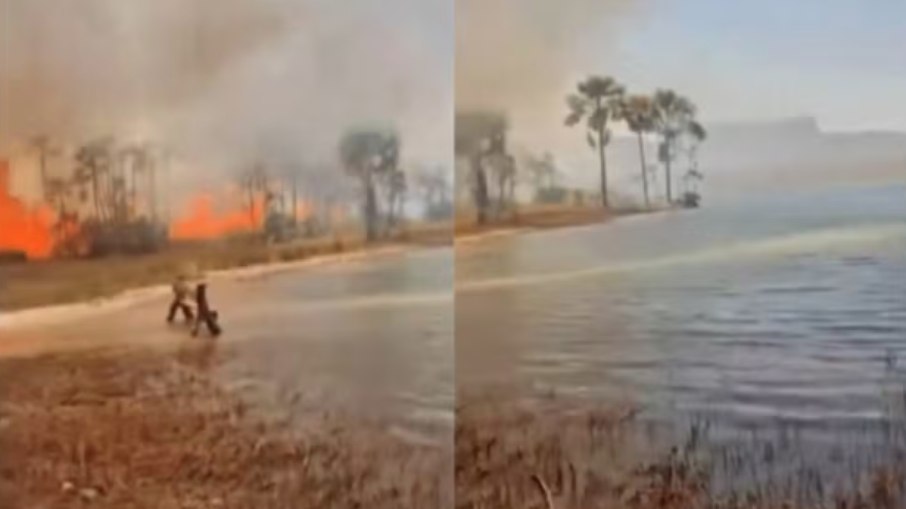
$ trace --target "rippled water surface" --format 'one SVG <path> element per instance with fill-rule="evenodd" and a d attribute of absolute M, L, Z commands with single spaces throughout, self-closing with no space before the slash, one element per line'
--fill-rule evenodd
<path fill-rule="evenodd" d="M 841 189 L 764 197 L 746 202 L 709 204 L 700 210 L 624 218 L 610 224 L 503 238 L 456 249 L 456 314 L 457 384 L 462 390 L 516 382 L 583 396 L 629 399 L 642 405 L 647 415 L 671 419 L 678 415 L 706 415 L 738 430 L 784 422 L 820 433 L 871 428 L 891 412 L 889 385 L 906 367 L 896 359 L 906 356 L 906 186 Z"/>

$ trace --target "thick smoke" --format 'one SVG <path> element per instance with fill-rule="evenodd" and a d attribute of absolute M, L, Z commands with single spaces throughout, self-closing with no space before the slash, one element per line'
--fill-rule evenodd
<path fill-rule="evenodd" d="M 333 1 L 307 0 L 0 0 L 0 152 L 39 133 L 73 144 L 104 135 L 152 141 L 169 148 L 193 171 L 192 179 L 216 178 L 256 159 L 295 166 L 333 161 L 339 136 L 347 128 L 364 124 L 395 127 L 401 132 L 406 158 L 431 163 L 448 162 L 452 143 L 452 5 L 446 0 Z"/>
<path fill-rule="evenodd" d="M 648 0 L 574 0 L 559 2 L 544 0 L 459 0 L 456 11 L 456 105 L 459 110 L 487 109 L 505 112 L 510 124 L 510 137 L 516 147 L 536 152 L 552 150 L 567 167 L 586 166 L 593 168 L 594 161 L 581 133 L 564 127 L 563 122 L 566 113 L 565 98 L 579 80 L 590 74 L 610 75 L 614 72 L 611 65 L 619 54 L 620 38 L 638 16 L 644 14 L 643 7 L 654 3 Z M 586 173 L 567 169 L 570 174 Z"/>
<path fill-rule="evenodd" d="M 457 108 L 492 108 L 514 110 L 538 108 L 550 104 L 552 99 L 561 107 L 566 89 L 579 73 L 608 73 L 606 68 L 582 68 L 592 63 L 580 61 L 577 57 L 581 44 L 589 40 L 589 34 L 595 35 L 596 52 L 602 65 L 617 47 L 621 25 L 642 1 L 636 0 L 573 0 L 562 2 L 543 0 L 459 0 L 456 6 L 456 92 Z"/>

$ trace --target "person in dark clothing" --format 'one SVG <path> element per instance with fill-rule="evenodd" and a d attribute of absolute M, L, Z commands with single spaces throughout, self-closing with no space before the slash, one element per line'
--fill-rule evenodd
<path fill-rule="evenodd" d="M 177 312 L 181 311 L 185 322 L 192 322 L 194 319 L 194 314 L 191 307 L 187 303 L 190 291 L 189 286 L 184 275 L 179 275 L 172 286 L 173 294 L 173 300 L 169 308 L 167 319 L 167 323 L 172 323 L 176 317 Z"/>
<path fill-rule="evenodd" d="M 197 336 L 203 323 L 213 337 L 219 336 L 222 330 L 217 322 L 218 314 L 216 310 L 211 309 L 207 297 L 207 285 L 204 281 L 197 284 L 195 298 L 197 306 L 197 316 L 192 333 L 193 336 Z"/>

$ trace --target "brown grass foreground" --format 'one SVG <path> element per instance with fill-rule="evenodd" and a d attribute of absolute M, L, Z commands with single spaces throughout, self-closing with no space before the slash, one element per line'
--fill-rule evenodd
<path fill-rule="evenodd" d="M 863 472 L 863 489 L 837 494 L 824 505 L 790 503 L 781 492 L 769 497 L 762 492 L 715 493 L 694 432 L 680 445 L 663 453 L 639 427 L 632 408 L 570 407 L 556 400 L 522 406 L 518 403 L 473 399 L 457 408 L 455 474 L 448 471 L 449 459 L 440 450 L 403 443 L 379 428 L 330 414 L 310 416 L 305 427 L 261 421 L 245 404 L 223 391 L 204 374 L 209 357 L 201 347 L 186 350 L 178 357 L 152 352 L 88 354 L 3 362 L 0 405 L 0 508 L 327 508 L 435 508 L 451 506 L 450 475 L 455 481 L 455 504 L 458 509 L 898 509 L 906 507 L 906 472 L 903 465 Z"/>
<path fill-rule="evenodd" d="M 311 416 L 318 423 L 304 428 L 257 421 L 243 403 L 220 390 L 193 365 L 162 354 L 148 352 L 140 354 L 100 354 L 4 362 L 0 401 L 0 502 L 2 509 L 35 508 L 288 508 L 427 508 L 444 506 L 450 496 L 443 483 L 450 475 L 438 450 L 403 443 L 380 429 L 337 416 Z"/>
<path fill-rule="evenodd" d="M 186 262 L 191 262 L 204 270 L 220 270 L 272 263 L 297 261 L 316 257 L 358 252 L 389 245 L 422 246 L 449 245 L 452 241 L 451 224 L 413 224 L 398 232 L 392 237 L 377 243 L 366 244 L 360 233 L 353 230 L 327 237 L 271 246 L 245 239 L 238 239 L 175 245 L 161 252 L 142 256 L 116 256 L 94 259 L 72 260 L 57 260 L 0 266 L 0 310 L 13 310 L 39 306 L 70 303 L 101 297 L 109 297 L 126 290 L 170 282 Z"/>
<path fill-rule="evenodd" d="M 791 492 L 808 479 L 792 479 L 780 489 L 756 487 L 744 492 L 720 492 L 713 486 L 708 456 L 702 453 L 701 436 L 693 429 L 683 444 L 659 453 L 655 440 L 636 423 L 631 409 L 589 409 L 587 405 L 575 410 L 555 400 L 524 406 L 495 399 L 476 398 L 464 406 L 460 397 L 455 434 L 455 497 L 457 509 L 829 509 L 901 509 L 906 507 L 906 464 L 860 472 L 863 487 L 846 492 L 838 491 L 823 501 L 797 502 Z M 741 460 L 748 462 L 764 461 L 755 455 Z"/>

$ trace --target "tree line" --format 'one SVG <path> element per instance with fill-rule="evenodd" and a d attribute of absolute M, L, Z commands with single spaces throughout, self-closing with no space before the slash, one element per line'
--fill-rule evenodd
<path fill-rule="evenodd" d="M 664 194 L 669 205 L 675 203 L 674 188 L 674 168 L 681 155 L 688 157 L 688 168 L 682 178 L 688 192 L 703 175 L 698 171 L 697 148 L 707 138 L 707 132 L 697 119 L 697 106 L 689 99 L 672 90 L 660 89 L 649 95 L 627 93 L 626 88 L 611 77 L 591 76 L 577 84 L 575 92 L 566 96 L 568 112 L 564 122 L 567 127 L 584 126 L 587 143 L 596 153 L 599 161 L 601 202 L 604 208 L 611 208 L 611 189 L 608 181 L 607 148 L 612 140 L 612 128 L 621 122 L 637 138 L 641 188 L 645 209 L 652 206 L 651 194 L 658 166 L 649 164 L 645 138 L 651 135 L 658 136 L 657 160 L 664 169 Z M 467 168 L 468 185 L 475 206 L 478 224 L 483 224 L 512 205 L 518 167 L 507 147 L 508 122 L 505 113 L 492 111 L 459 111 L 456 117 L 455 153 Z M 559 173 L 551 154 L 527 156 L 522 166 L 535 189 L 535 200 L 541 202 L 565 201 L 568 193 L 556 183 Z"/>
<path fill-rule="evenodd" d="M 644 136 L 653 133 L 659 137 L 658 152 L 658 161 L 664 165 L 665 175 L 665 195 L 668 203 L 673 203 L 673 165 L 680 153 L 685 152 L 690 159 L 690 169 L 684 177 L 685 181 L 702 177 L 697 168 L 696 153 L 697 145 L 706 139 L 706 130 L 696 119 L 697 107 L 691 100 L 669 89 L 659 89 L 651 95 L 628 94 L 625 87 L 611 77 L 591 76 L 578 84 L 575 92 L 567 96 L 568 114 L 564 123 L 571 127 L 585 121 L 587 142 L 592 149 L 597 151 L 600 165 L 600 186 L 602 205 L 606 208 L 610 207 L 606 150 L 611 138 L 611 123 L 624 122 L 629 131 L 637 136 L 645 208 L 650 208 L 649 171 L 646 160 Z"/>
<path fill-rule="evenodd" d="M 168 191 L 159 185 L 161 171 L 167 170 L 171 155 L 164 148 L 147 143 L 124 143 L 111 136 L 93 139 L 66 151 L 47 136 L 36 136 L 30 140 L 30 147 L 37 160 L 41 186 L 40 191 L 43 202 L 54 209 L 56 218 L 53 230 L 57 256 L 101 255 L 113 252 L 152 251 L 168 241 L 168 217 L 162 217 L 161 197 Z M 445 219 L 452 214 L 451 184 L 443 167 L 416 167 L 405 173 L 400 164 L 401 139 L 394 131 L 355 129 L 347 132 L 339 141 L 337 166 L 328 165 L 323 172 L 296 166 L 280 172 L 260 161 L 249 164 L 235 173 L 234 181 L 241 193 L 250 224 L 267 238 L 282 240 L 301 234 L 310 235 L 324 232 L 325 225 L 297 224 L 299 182 L 308 193 L 307 203 L 325 201 L 331 207 L 344 204 L 349 197 L 342 180 L 351 177 L 360 183 L 363 199 L 362 219 L 367 238 L 372 241 L 389 234 L 401 225 L 407 198 L 411 190 L 421 199 L 427 220 Z M 50 169 L 54 158 L 59 161 Z"/>
<path fill-rule="evenodd" d="M 49 171 L 50 159 L 64 155 L 62 149 L 55 146 L 47 136 L 36 136 L 31 141 L 31 146 L 37 154 L 43 201 L 55 210 L 56 217 L 53 232 L 57 255 L 73 255 L 85 252 L 96 255 L 114 251 L 139 251 L 150 250 L 165 240 L 166 230 L 159 222 L 157 175 L 166 155 L 149 144 L 119 142 L 112 137 L 99 138 L 78 146 L 72 154 L 65 172 L 53 174 Z"/>

